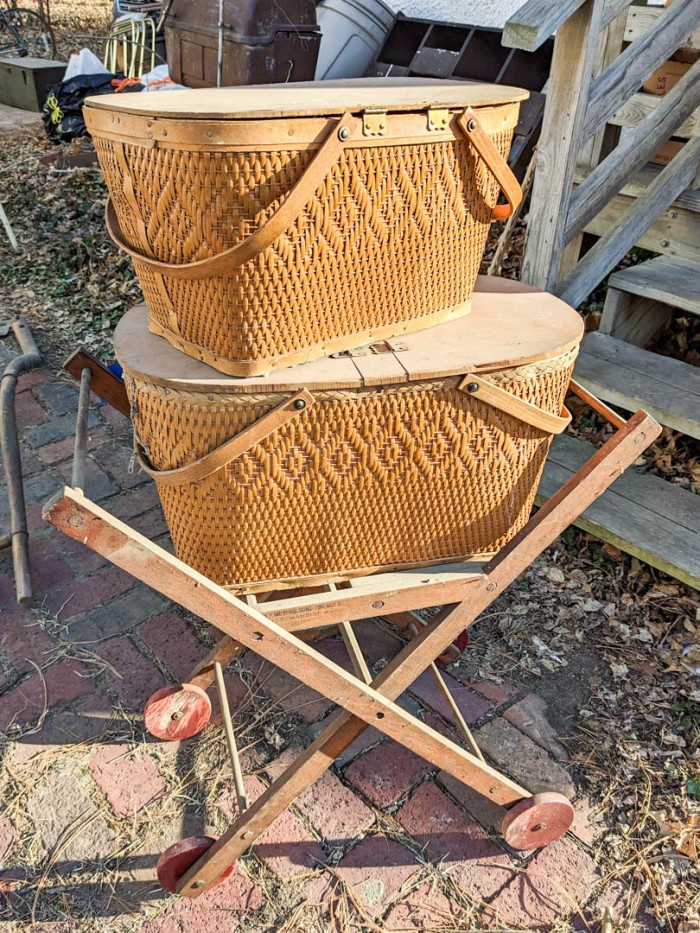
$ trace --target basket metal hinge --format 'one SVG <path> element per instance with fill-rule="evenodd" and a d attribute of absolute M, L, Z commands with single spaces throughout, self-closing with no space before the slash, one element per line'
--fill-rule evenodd
<path fill-rule="evenodd" d="M 431 109 L 428 110 L 428 130 L 433 131 L 440 131 L 445 130 L 448 128 L 450 120 L 450 111 L 447 109 Z"/>
<path fill-rule="evenodd" d="M 368 136 L 381 136 L 386 135 L 387 127 L 387 110 L 382 110 L 373 109 L 364 111 L 362 116 L 363 122 L 363 135 Z"/>

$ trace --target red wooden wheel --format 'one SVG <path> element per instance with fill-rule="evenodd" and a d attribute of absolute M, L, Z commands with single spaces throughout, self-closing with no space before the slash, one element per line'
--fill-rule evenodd
<path fill-rule="evenodd" d="M 144 722 L 147 730 L 157 738 L 165 740 L 178 740 L 191 737 L 199 733 L 209 721 L 211 714 L 211 701 L 203 689 L 193 684 L 183 683 L 158 690 L 147 701 L 144 708 Z"/>
<path fill-rule="evenodd" d="M 574 809 L 569 800 L 561 794 L 553 792 L 544 792 L 519 801 L 506 811 L 501 826 L 501 830 L 507 844 L 516 850 L 531 850 L 552 843 L 561 837 L 571 826 L 574 816 Z"/>
<path fill-rule="evenodd" d="M 188 837 L 174 844 L 164 851 L 157 862 L 157 877 L 162 887 L 174 893 L 176 892 L 177 883 L 189 869 L 211 846 L 216 841 L 214 837 L 204 836 L 200 837 Z M 225 870 L 217 879 L 206 887 L 210 888 L 219 885 L 229 877 L 235 868 L 235 862 Z M 205 887 L 200 882 L 199 887 Z"/>
<path fill-rule="evenodd" d="M 454 661 L 466 648 L 469 642 L 469 631 L 465 629 L 451 644 L 446 650 L 444 654 L 435 660 L 436 665 L 441 668 L 444 668 Z"/>

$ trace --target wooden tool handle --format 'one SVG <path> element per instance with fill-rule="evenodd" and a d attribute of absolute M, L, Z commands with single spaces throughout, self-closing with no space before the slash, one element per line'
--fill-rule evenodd
<path fill-rule="evenodd" d="M 511 216 L 522 200 L 522 190 L 518 181 L 505 160 L 481 125 L 474 110 L 470 108 L 466 108 L 457 121 L 459 127 L 474 147 L 498 183 L 507 201 L 506 205 L 496 205 L 492 212 L 492 220 L 504 220 Z"/>
<path fill-rule="evenodd" d="M 173 470 L 161 471 L 155 470 L 146 459 L 146 454 L 135 432 L 134 441 L 135 456 L 142 470 L 160 484 L 172 486 L 188 483 L 196 483 L 229 464 L 257 443 L 294 418 L 315 401 L 313 395 L 304 388 L 282 402 L 239 434 L 195 462 Z"/>
<path fill-rule="evenodd" d="M 229 273 L 237 267 L 252 259 L 274 243 L 293 222 L 326 177 L 330 169 L 339 158 L 346 145 L 352 138 L 361 121 L 347 112 L 332 128 L 311 162 L 291 190 L 275 214 L 245 240 L 218 254 L 203 260 L 181 264 L 168 263 L 147 257 L 129 247 L 123 236 L 111 198 L 108 199 L 106 214 L 107 229 L 114 242 L 123 250 L 152 272 L 166 274 L 172 278 L 200 279 Z"/>
<path fill-rule="evenodd" d="M 459 386 L 460 390 L 467 392 L 476 398 L 522 421 L 551 434 L 561 434 L 571 422 L 571 415 L 564 406 L 561 415 L 555 415 L 545 411 L 528 402 L 513 395 L 492 382 L 474 374 L 467 374 Z"/>

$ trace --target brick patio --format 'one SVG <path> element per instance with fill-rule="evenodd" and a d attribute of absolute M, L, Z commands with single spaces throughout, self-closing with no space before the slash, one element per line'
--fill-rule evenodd
<path fill-rule="evenodd" d="M 162 850 L 185 835 L 222 832 L 236 807 L 220 726 L 212 725 L 200 736 L 183 743 L 157 743 L 144 733 L 141 712 L 144 700 L 159 687 L 182 677 L 212 642 L 207 627 L 87 550 L 61 536 L 41 520 L 41 506 L 69 475 L 77 390 L 65 381 L 41 369 L 21 378 L 18 400 L 29 516 L 36 610 L 20 609 L 15 605 L 10 552 L 0 552 L 0 726 L 8 734 L 2 748 L 0 828 L 0 892 L 5 892 L 8 921 L 24 930 L 32 917 L 45 930 L 101 929 L 169 933 L 177 931 L 370 930 L 547 929 L 569 918 L 572 928 L 597 929 L 602 904 L 624 901 L 619 886 L 606 888 L 592 848 L 601 828 L 588 820 L 589 803 L 577 799 L 576 833 L 537 853 L 507 852 L 494 829 L 499 810 L 420 758 L 370 729 L 358 739 L 335 766 L 265 833 L 226 883 L 194 902 L 165 895 L 155 882 L 155 863 Z M 463 666 L 447 677 L 456 701 L 490 760 L 533 790 L 556 789 L 577 797 L 562 741 L 548 722 L 545 702 L 517 683 L 476 682 Z M 327 701 L 249 653 L 228 676 L 246 755 L 248 792 L 253 799 L 316 734 L 332 709 Z M 130 471 L 130 424 L 94 399 L 86 493 L 154 539 L 168 540 L 154 487 L 144 475 Z M 426 674 L 400 703 L 453 738 L 451 712 Z M 357 633 L 376 671 L 401 643 L 385 624 L 374 620 L 358 624 Z M 337 662 L 349 664 L 338 639 L 326 636 L 318 646 Z M 0 487 L 0 529 L 6 528 L 7 500 Z"/>

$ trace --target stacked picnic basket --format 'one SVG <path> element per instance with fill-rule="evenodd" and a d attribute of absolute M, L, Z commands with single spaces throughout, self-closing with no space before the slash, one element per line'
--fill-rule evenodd
<path fill-rule="evenodd" d="M 521 194 L 506 161 L 523 93 L 515 88 L 450 81 L 361 80 L 94 98 L 86 106 L 86 118 L 109 189 L 108 228 L 116 243 L 132 257 L 147 305 L 125 315 L 115 335 L 115 351 L 124 371 L 139 462 L 156 483 L 178 557 L 217 583 L 247 593 L 335 582 L 366 574 L 492 556 L 527 522 L 552 436 L 569 423 L 563 404 L 582 332 L 580 317 L 557 300 L 520 286 L 483 279 L 474 291 L 491 221 L 509 216 Z"/>
<path fill-rule="evenodd" d="M 125 314 L 114 337 L 125 383 L 109 389 L 133 422 L 136 457 L 157 486 L 177 558 L 111 516 L 76 489 L 66 489 L 43 513 L 52 524 L 209 622 L 225 634 L 183 682 L 158 689 L 144 705 L 144 725 L 157 739 L 187 739 L 203 729 L 212 713 L 207 688 L 217 684 L 239 813 L 222 837 L 193 836 L 168 846 L 155 867 L 163 887 L 193 899 L 227 878 L 239 856 L 370 724 L 504 809 L 501 830 L 508 846 L 529 851 L 561 838 L 573 821 L 573 805 L 559 792 L 532 793 L 487 763 L 434 661 L 461 651 L 466 628 L 659 433 L 660 427 L 642 411 L 626 423 L 574 384 L 573 388 L 619 429 L 533 518 L 528 518 L 552 437 L 570 422 L 564 403 L 583 328 L 580 316 L 554 297 L 517 283 L 476 277 L 492 220 L 509 216 L 521 194 L 506 161 L 523 91 L 479 84 L 385 79 L 180 92 L 92 99 L 85 115 L 109 186 L 108 226 L 114 240 L 132 256 L 147 304 Z M 223 669 L 247 647 L 340 706 L 305 751 L 249 806 L 227 698 Z M 394 701 L 430 668 L 471 752 L 422 722 Z M 412 637 L 377 675 L 370 671 L 351 623 L 382 612 Z M 105 375 L 80 353 L 81 388 L 76 451 L 84 449 L 89 391 L 105 385 Z M 337 626 L 355 674 L 306 643 L 315 633 Z M 416 613 L 439 603 L 443 607 L 429 622 Z"/>

